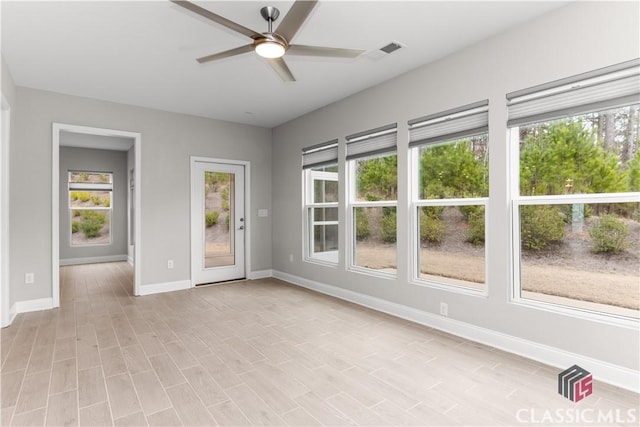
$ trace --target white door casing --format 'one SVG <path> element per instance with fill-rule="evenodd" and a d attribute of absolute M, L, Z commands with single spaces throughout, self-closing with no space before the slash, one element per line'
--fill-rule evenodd
<path fill-rule="evenodd" d="M 193 157 L 191 163 L 191 286 L 246 278 L 246 230 L 248 221 L 245 217 L 246 182 L 247 166 L 244 162 L 199 158 Z M 214 218 L 207 227 L 206 215 L 214 215 Z"/>

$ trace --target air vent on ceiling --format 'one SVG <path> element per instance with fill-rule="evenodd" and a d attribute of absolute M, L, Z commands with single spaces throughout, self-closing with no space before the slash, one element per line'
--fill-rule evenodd
<path fill-rule="evenodd" d="M 382 51 L 386 53 L 386 54 L 390 54 L 399 49 L 403 46 L 396 42 L 392 42 L 381 48 L 379 49 Z"/>
<path fill-rule="evenodd" d="M 390 54 L 404 47 L 404 45 L 396 41 L 393 41 L 378 49 L 374 49 L 365 53 L 363 56 L 371 60 L 379 60 L 386 57 Z"/>

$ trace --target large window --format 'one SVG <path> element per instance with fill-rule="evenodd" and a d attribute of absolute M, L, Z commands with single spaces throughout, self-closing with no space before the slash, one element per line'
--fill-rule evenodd
<path fill-rule="evenodd" d="M 71 228 L 71 234 L 70 238 L 71 246 L 111 244 L 111 231 L 110 227 L 112 214 L 112 208 L 113 176 L 111 172 L 68 171 L 69 209 Z"/>
<path fill-rule="evenodd" d="M 409 121 L 410 146 L 413 171 L 412 200 L 412 210 L 414 221 L 414 279 L 425 284 L 453 286 L 483 291 L 485 284 L 485 216 L 488 192 L 488 103 L 483 101 L 478 103 Z"/>
<path fill-rule="evenodd" d="M 397 249 L 396 244 L 397 236 L 396 217 L 397 195 L 397 157 L 396 153 L 397 133 L 397 125 L 393 124 L 388 126 L 352 135 L 347 137 L 347 157 L 349 176 L 349 211 L 351 227 L 350 240 L 350 267 L 367 269 L 388 274 L 395 274 L 397 266 Z"/>
<path fill-rule="evenodd" d="M 516 286 L 515 293 L 518 299 L 619 316 L 638 317 L 640 306 L 640 165 L 640 119 L 639 72 L 637 63 L 617 66 L 508 95 L 511 143 L 517 154 L 518 171 L 514 173 L 514 257 Z"/>
<path fill-rule="evenodd" d="M 338 264 L 339 258 L 339 221 L 338 216 L 339 188 L 337 160 L 338 156 L 338 144 L 336 140 L 310 147 L 303 150 L 303 165 L 305 184 L 305 228 L 306 232 L 305 247 L 305 259 Z"/>

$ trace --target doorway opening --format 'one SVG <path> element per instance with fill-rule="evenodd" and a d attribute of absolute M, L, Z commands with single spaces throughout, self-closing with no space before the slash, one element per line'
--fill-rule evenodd
<path fill-rule="evenodd" d="M 54 307 L 60 307 L 60 264 L 66 264 L 126 260 L 134 266 L 133 294 L 138 296 L 140 283 L 141 236 L 140 229 L 140 191 L 134 189 L 140 181 L 141 161 L 141 134 L 136 132 L 53 123 L 52 186 L 52 298 Z M 120 164 L 117 178 L 110 166 L 102 166 L 101 159 L 92 158 L 94 163 L 83 163 L 89 167 L 73 167 L 66 163 L 61 168 L 61 153 L 64 149 L 64 159 L 71 153 L 76 157 L 89 156 L 93 150 L 106 150 L 99 152 L 108 153 L 121 152 L 118 157 L 124 159 L 124 164 Z M 117 230 L 122 246 L 118 252 L 127 252 L 114 255 L 104 251 L 111 243 Z M 114 206 L 118 207 L 120 212 L 117 218 L 114 214 Z M 79 252 L 84 256 L 78 257 Z"/>

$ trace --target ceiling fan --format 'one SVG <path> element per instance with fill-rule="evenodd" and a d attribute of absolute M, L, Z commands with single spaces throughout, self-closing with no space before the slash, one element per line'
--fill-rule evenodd
<path fill-rule="evenodd" d="M 225 51 L 197 58 L 198 63 L 203 63 L 217 60 L 254 51 L 260 56 L 264 58 L 280 77 L 284 81 L 296 81 L 293 75 L 282 57 L 285 53 L 289 55 L 352 58 L 359 56 L 364 50 L 289 44 L 316 5 L 318 1 L 296 0 L 274 33 L 272 29 L 272 23 L 278 18 L 280 13 L 277 8 L 268 6 L 260 10 L 261 15 L 268 23 L 268 32 L 259 33 L 201 7 L 189 1 L 179 0 L 170 0 L 174 3 L 228 28 L 251 38 L 253 42 L 249 44 Z"/>

